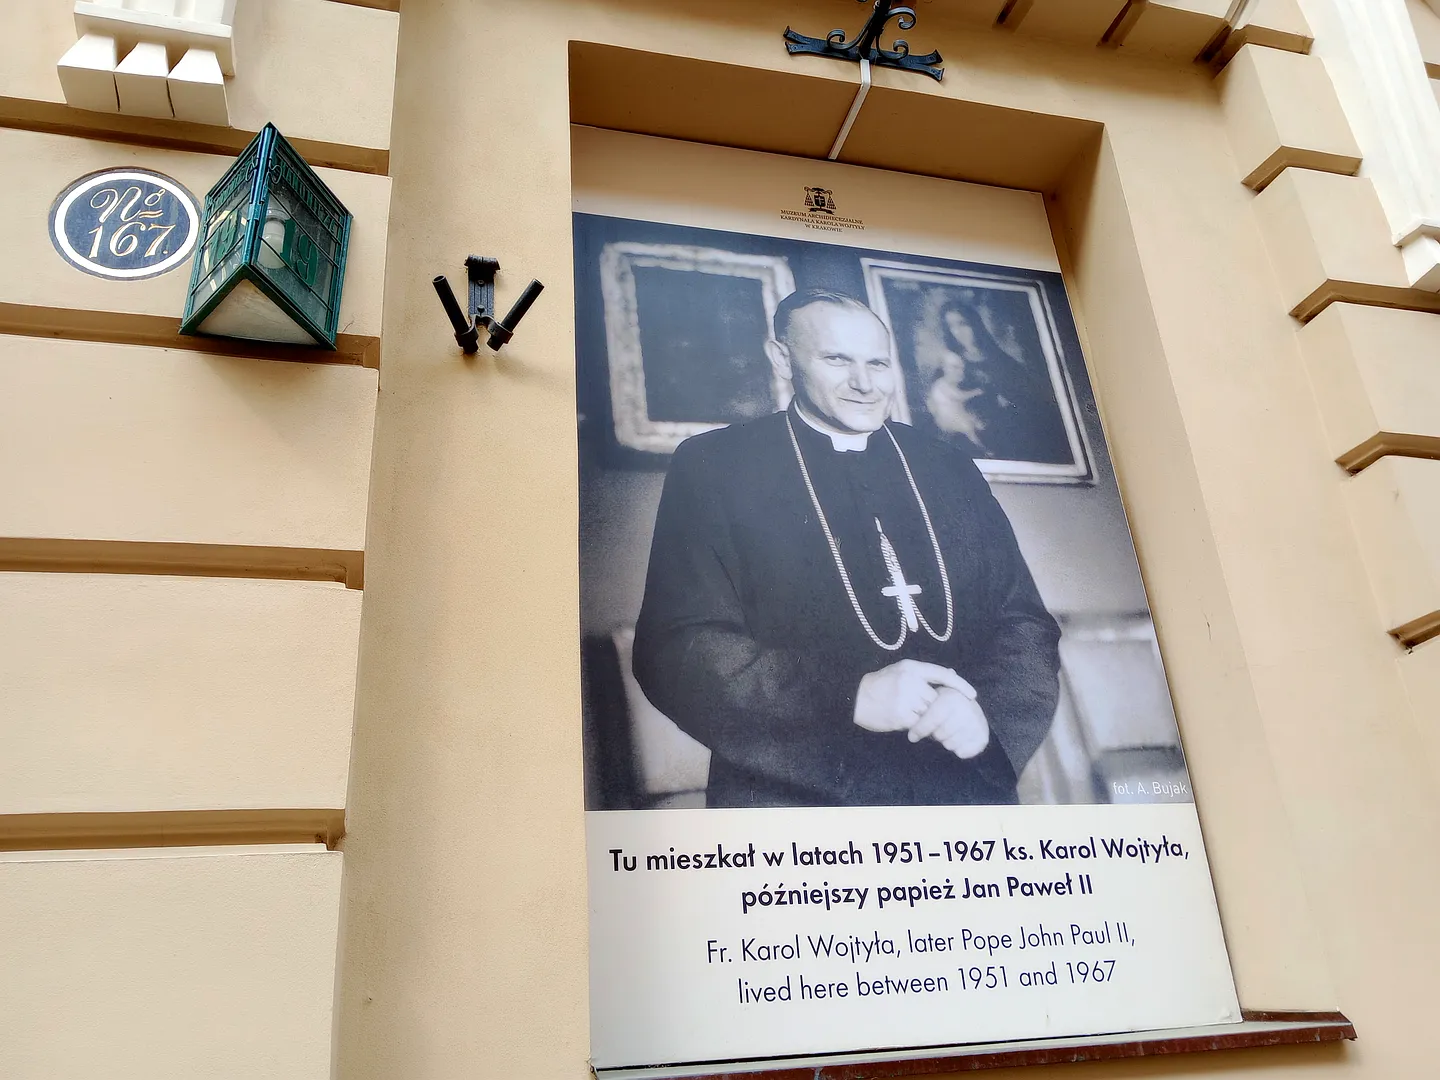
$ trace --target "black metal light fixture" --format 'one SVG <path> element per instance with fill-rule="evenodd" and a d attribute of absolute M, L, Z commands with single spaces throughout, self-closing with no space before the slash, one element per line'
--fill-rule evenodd
<path fill-rule="evenodd" d="M 789 54 L 810 54 L 854 62 L 867 61 L 871 64 L 926 74 L 940 81 L 944 76 L 943 60 L 938 50 L 922 55 L 911 55 L 908 42 L 898 38 L 893 41 L 890 50 L 880 48 L 879 39 L 889 21 L 896 18 L 899 30 L 909 31 L 916 25 L 916 12 L 910 7 L 895 7 L 892 0 L 875 0 L 871 16 L 853 40 L 847 40 L 844 28 L 833 29 L 825 38 L 807 37 L 787 27 L 783 34 Z"/>
<path fill-rule="evenodd" d="M 501 265 L 496 259 L 472 255 L 466 258 L 465 263 L 469 285 L 468 312 L 462 310 L 445 275 L 436 276 L 432 283 L 453 329 L 457 343 L 467 356 L 478 352 L 480 329 L 488 332 L 486 346 L 495 352 L 512 339 L 516 328 L 545 287 L 537 280 L 532 280 L 501 321 L 494 317 L 494 282 Z"/>

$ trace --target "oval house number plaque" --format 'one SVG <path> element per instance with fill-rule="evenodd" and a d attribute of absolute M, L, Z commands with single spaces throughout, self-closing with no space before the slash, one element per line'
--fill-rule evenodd
<path fill-rule="evenodd" d="M 72 265 L 88 273 L 112 279 L 135 280 L 163 274 L 186 262 L 195 245 L 200 220 L 195 198 L 178 182 L 162 174 L 140 169 L 119 169 L 93 173 L 74 182 L 56 199 L 50 214 L 50 235 L 56 249 Z"/>

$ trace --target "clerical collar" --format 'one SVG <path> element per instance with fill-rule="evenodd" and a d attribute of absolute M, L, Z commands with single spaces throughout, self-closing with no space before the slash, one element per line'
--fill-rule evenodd
<path fill-rule="evenodd" d="M 794 407 L 795 412 L 805 425 L 829 438 L 836 452 L 862 452 L 867 449 L 870 432 L 854 433 L 842 432 L 810 415 L 797 400 Z"/>

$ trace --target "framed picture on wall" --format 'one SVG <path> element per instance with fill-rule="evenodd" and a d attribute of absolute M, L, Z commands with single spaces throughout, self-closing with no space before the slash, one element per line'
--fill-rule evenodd
<path fill-rule="evenodd" d="M 784 257 L 681 244 L 618 242 L 605 245 L 599 257 L 615 439 L 620 446 L 642 452 L 668 454 L 683 440 L 704 431 L 772 413 L 790 403 L 789 385 L 774 373 L 763 351 L 776 305 L 796 287 Z"/>
<path fill-rule="evenodd" d="M 1093 473 L 1052 309 L 1037 277 L 955 268 L 924 262 L 861 257 L 869 305 L 891 328 L 905 382 L 909 416 L 901 417 L 922 431 L 967 450 L 988 478 L 1037 482 L 1085 482 Z"/>

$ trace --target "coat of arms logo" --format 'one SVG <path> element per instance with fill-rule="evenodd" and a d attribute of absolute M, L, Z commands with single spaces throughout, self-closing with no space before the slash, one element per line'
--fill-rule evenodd
<path fill-rule="evenodd" d="M 784 207 L 779 212 L 780 218 L 785 221 L 798 223 L 808 230 L 828 232 L 863 231 L 865 227 L 863 220 L 843 216 L 839 213 L 833 188 L 805 186 L 803 204 L 799 207 Z"/>
<path fill-rule="evenodd" d="M 819 187 L 805 187 L 805 194 L 804 205 L 809 213 L 821 213 L 833 215 L 838 211 L 833 196 L 833 190 Z"/>

